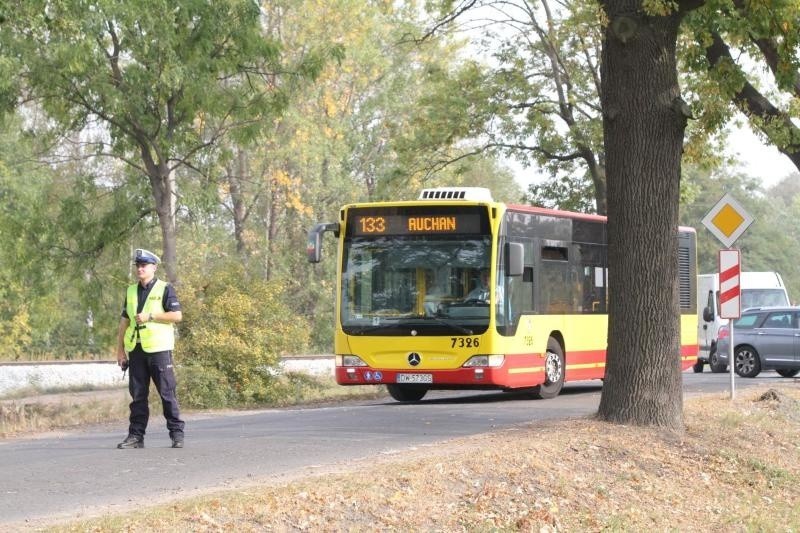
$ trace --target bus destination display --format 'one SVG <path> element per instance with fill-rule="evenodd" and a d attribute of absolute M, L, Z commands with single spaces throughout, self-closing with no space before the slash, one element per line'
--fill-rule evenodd
<path fill-rule="evenodd" d="M 352 216 L 351 234 L 356 236 L 375 235 L 391 235 L 464 233 L 478 233 L 481 229 L 480 217 L 477 213 L 463 214 L 448 214 L 402 215 L 383 215 L 379 214 L 359 215 Z"/>

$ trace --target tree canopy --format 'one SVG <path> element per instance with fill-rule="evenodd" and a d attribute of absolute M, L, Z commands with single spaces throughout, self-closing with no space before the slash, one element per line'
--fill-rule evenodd
<path fill-rule="evenodd" d="M 237 0 L 213 2 L 165 2 L 158 0 L 142 0 L 134 2 L 9 2 L 15 13 L 0 28 L 4 51 L 19 63 L 18 79 L 23 98 L 40 105 L 61 131 L 85 135 L 87 155 L 115 158 L 131 167 L 132 178 L 148 180 L 154 210 L 160 223 L 163 258 L 170 281 L 177 280 L 176 218 L 179 202 L 178 174 L 185 178 L 202 172 L 217 155 L 222 139 L 248 140 L 281 113 L 298 81 L 317 76 L 329 56 L 340 57 L 340 47 L 308 46 L 294 64 L 284 64 L 280 42 L 264 28 L 262 12 L 256 3 Z"/>

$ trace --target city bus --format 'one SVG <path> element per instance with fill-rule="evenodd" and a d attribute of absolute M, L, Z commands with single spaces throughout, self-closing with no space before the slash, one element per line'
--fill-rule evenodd
<path fill-rule="evenodd" d="M 342 385 L 384 384 L 395 401 L 410 402 L 421 400 L 430 389 L 468 389 L 527 390 L 536 399 L 557 397 L 566 381 L 604 378 L 608 324 L 608 282 L 606 217 L 494 202 L 488 189 L 477 187 L 424 189 L 417 200 L 351 204 L 341 208 L 338 221 L 318 224 L 309 232 L 307 252 L 310 263 L 321 261 L 323 234 L 331 231 L 337 239 L 335 322 L 335 378 Z M 679 292 L 681 319 L 681 366 L 685 371 L 697 359 L 696 297 L 696 230 L 682 227 L 678 231 Z"/>

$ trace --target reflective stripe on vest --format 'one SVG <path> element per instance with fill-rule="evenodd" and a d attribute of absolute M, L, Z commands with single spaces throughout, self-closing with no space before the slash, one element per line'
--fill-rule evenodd
<path fill-rule="evenodd" d="M 133 351 L 137 343 L 141 343 L 141 347 L 144 352 L 151 353 L 172 350 L 174 346 L 174 329 L 172 323 L 159 323 L 152 321 L 143 323 L 137 327 L 135 319 L 138 307 L 138 300 L 137 283 L 128 287 L 126 297 L 126 309 L 130 321 L 124 337 L 124 345 L 127 352 Z M 161 280 L 156 280 L 141 311 L 146 315 L 163 312 L 163 299 L 167 284 Z"/>

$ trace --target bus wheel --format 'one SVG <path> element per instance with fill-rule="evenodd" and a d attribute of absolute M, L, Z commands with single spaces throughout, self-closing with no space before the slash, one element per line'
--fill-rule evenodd
<path fill-rule="evenodd" d="M 389 394 L 397 401 L 402 402 L 413 402 L 421 400 L 427 394 L 427 389 L 423 388 L 406 386 L 394 384 L 388 384 L 387 386 Z"/>
<path fill-rule="evenodd" d="M 545 361 L 545 383 L 534 388 L 532 394 L 534 398 L 543 399 L 550 399 L 556 397 L 560 392 L 563 387 L 565 374 L 565 359 L 560 345 L 556 339 L 549 337 Z"/>

